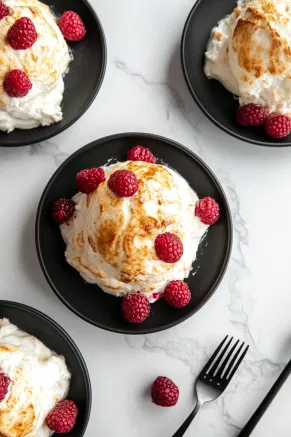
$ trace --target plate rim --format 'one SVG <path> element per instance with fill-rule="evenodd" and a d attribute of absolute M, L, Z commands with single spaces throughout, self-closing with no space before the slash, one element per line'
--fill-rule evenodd
<path fill-rule="evenodd" d="M 211 121 L 219 128 L 231 136 L 241 141 L 263 147 L 278 147 L 276 148 L 291 147 L 291 140 L 287 143 L 274 142 L 270 141 L 261 141 L 253 140 L 249 138 L 242 135 L 238 134 L 224 126 L 213 117 L 204 106 L 199 99 L 196 94 L 196 93 L 191 84 L 187 70 L 186 63 L 186 57 L 185 53 L 186 47 L 186 38 L 189 26 L 192 19 L 198 7 L 204 0 L 198 0 L 191 9 L 187 17 L 186 22 L 183 29 L 180 48 L 180 55 L 183 74 L 189 91 L 198 106 L 207 117 Z"/>
<path fill-rule="evenodd" d="M 90 324 L 107 331 L 119 334 L 132 335 L 142 335 L 160 332 L 173 327 L 185 321 L 191 317 L 202 308 L 213 295 L 220 284 L 227 270 L 231 255 L 233 240 L 233 227 L 231 211 L 227 197 L 220 182 L 207 164 L 196 154 L 191 150 L 177 142 L 166 137 L 149 133 L 135 132 L 122 132 L 124 133 L 115 134 L 103 137 L 91 142 L 77 150 L 65 160 L 52 176 L 45 187 L 40 199 L 37 210 L 35 224 L 35 245 L 39 263 L 43 273 L 51 289 L 66 307 L 76 315 Z M 216 186 L 224 200 L 226 212 L 226 218 L 228 225 L 227 245 L 221 270 L 208 294 L 200 303 L 197 307 L 185 315 L 170 323 L 150 329 L 142 329 L 142 324 L 137 332 L 129 329 L 112 329 L 99 323 L 97 323 L 80 313 L 77 309 L 72 307 L 63 297 L 51 279 L 47 271 L 40 248 L 40 216 L 46 196 L 51 186 L 55 179 L 62 171 L 64 167 L 70 163 L 70 161 L 85 151 L 106 142 L 125 137 L 133 137 L 136 136 L 142 137 L 146 140 L 148 138 L 168 143 L 172 147 L 178 149 L 187 154 L 204 169 Z"/>
<path fill-rule="evenodd" d="M 9 145 L 5 144 L 0 145 L 0 147 L 7 148 L 28 147 L 31 145 L 43 142 L 55 137 L 63 132 L 69 128 L 79 120 L 87 111 L 93 103 L 97 96 L 103 83 L 106 71 L 107 65 L 107 46 L 105 34 L 103 27 L 97 13 L 93 7 L 88 0 L 81 0 L 90 11 L 95 21 L 100 32 L 101 39 L 102 53 L 102 66 L 100 75 L 99 79 L 91 96 L 87 103 L 79 113 L 66 125 L 59 129 L 59 131 L 53 135 L 47 134 L 42 135 L 40 139 L 27 142 L 28 141 L 10 143 Z M 31 131 L 32 129 L 28 129 Z"/>
<path fill-rule="evenodd" d="M 57 322 L 47 315 L 41 311 L 28 305 L 13 301 L 0 299 L 0 307 L 3 306 L 20 309 L 44 320 L 47 322 L 63 337 L 73 350 L 82 370 L 87 388 L 86 399 L 88 406 L 87 410 L 84 424 L 83 429 L 80 434 L 80 437 L 83 437 L 85 433 L 90 419 L 92 403 L 92 389 L 90 377 L 88 369 L 84 358 L 80 350 L 75 342 L 70 335 L 66 332 L 64 328 L 57 323 Z"/>

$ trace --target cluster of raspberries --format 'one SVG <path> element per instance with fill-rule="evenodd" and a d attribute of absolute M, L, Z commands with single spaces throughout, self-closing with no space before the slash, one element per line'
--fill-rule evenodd
<path fill-rule="evenodd" d="M 171 264 L 176 263 L 181 259 L 184 252 L 183 244 L 180 238 L 175 234 L 168 232 L 164 232 L 156 237 L 154 246 L 157 257 L 163 262 Z M 124 318 L 129 322 L 134 323 L 141 323 L 145 321 L 150 314 L 150 304 L 148 298 L 140 292 L 135 292 L 124 297 L 122 303 L 122 310 Z M 138 180 L 134 172 L 126 170 L 117 170 L 111 174 L 107 181 L 108 187 L 115 196 L 123 198 L 134 196 L 138 190 L 139 186 Z M 175 280 L 170 282 L 162 293 L 155 293 L 157 299 L 162 296 L 169 305 L 176 308 L 183 308 L 191 301 L 191 292 L 188 286 L 184 281 L 179 280 Z M 93 168 L 80 171 L 76 177 L 76 182 L 78 190 L 87 195 L 95 191 L 101 183 L 106 183 L 106 177 L 103 168 Z M 212 197 L 207 197 L 197 201 L 193 213 L 199 218 L 202 223 L 209 225 L 216 223 L 220 215 L 219 205 Z M 52 213 L 53 219 L 59 224 L 68 223 L 73 218 L 75 211 L 75 204 L 72 199 L 60 198 L 53 204 Z M 156 158 L 149 149 L 138 144 L 127 152 L 127 160 L 132 161 L 141 161 L 156 165 Z"/>
<path fill-rule="evenodd" d="M 286 115 L 269 115 L 266 107 L 262 105 L 252 104 L 248 104 L 238 108 L 236 116 L 236 120 L 239 125 L 244 126 L 252 126 L 250 127 L 264 126 L 266 134 L 272 138 L 277 139 L 281 139 L 287 136 L 291 133 L 291 118 Z"/>
<path fill-rule="evenodd" d="M 32 47 L 36 43 L 38 36 L 34 23 L 29 17 L 22 17 L 13 24 L 8 31 L 6 39 L 10 46 L 15 50 L 26 50 Z M 32 84 L 28 76 L 25 71 L 18 69 L 13 69 L 8 72 L 4 78 L 3 87 L 7 94 L 11 97 L 16 97 L 18 98 L 25 97 L 32 88 Z M 60 17 L 58 25 L 66 40 L 69 41 L 79 41 L 84 38 L 86 31 L 85 25 L 79 15 L 72 11 L 67 11 Z M 0 0 L 0 26 L 2 19 L 10 14 L 10 8 Z"/>

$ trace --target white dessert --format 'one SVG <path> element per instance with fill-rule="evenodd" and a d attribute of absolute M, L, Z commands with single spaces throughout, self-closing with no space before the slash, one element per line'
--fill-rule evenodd
<path fill-rule="evenodd" d="M 107 181 L 103 183 L 90 195 L 79 193 L 73 198 L 76 204 L 76 214 L 69 224 L 61 224 L 61 233 L 67 246 L 65 255 L 68 263 L 76 269 L 87 282 L 97 285 L 104 291 L 117 296 L 122 296 L 135 291 L 139 291 L 149 297 L 151 301 L 155 300 L 153 293 L 161 292 L 171 280 L 182 280 L 188 277 L 201 239 L 208 226 L 202 223 L 194 214 L 195 205 L 198 198 L 185 179 L 174 171 L 164 166 L 136 161 L 129 161 L 104 167 Z M 154 245 L 156 237 L 163 232 L 170 232 L 179 236 L 184 245 L 184 254 L 177 263 L 168 264 L 160 260 L 156 255 Z M 118 198 L 109 189 L 107 183 L 110 174 L 119 169 L 126 169 L 134 172 L 139 182 L 139 188 L 135 195 L 129 198 Z"/>
<path fill-rule="evenodd" d="M 5 4 L 11 8 L 11 14 L 0 21 L 0 131 L 11 132 L 16 128 L 29 129 L 40 126 L 47 126 L 60 121 L 63 118 L 61 104 L 63 98 L 64 86 L 63 76 L 67 69 L 70 59 L 69 50 L 65 40 L 49 7 L 36 0 L 4 0 Z M 28 17 L 33 21 L 39 38 L 29 50 L 14 50 L 9 44 L 6 39 L 9 28 L 21 17 Z M 3 88 L 2 84 L 7 73 L 15 68 L 26 72 L 32 84 L 32 88 L 25 97 L 13 98 L 8 95 Z"/>
<path fill-rule="evenodd" d="M 0 434 L 6 437 L 49 437 L 53 432 L 45 425 L 45 418 L 58 401 L 62 400 L 66 395 L 69 389 L 70 375 L 63 357 L 55 354 L 36 338 L 22 331 L 6 319 L 0 319 L 0 370 L 11 379 L 6 397 L 0 403 Z"/>
<path fill-rule="evenodd" d="M 281 114 L 291 113 L 291 0 L 239 0 L 237 8 L 228 16 L 222 19 L 212 31 L 206 54 L 205 72 L 207 76 L 218 80 L 232 93 L 239 96 L 241 105 L 252 103 L 268 106 L 269 112 Z"/>

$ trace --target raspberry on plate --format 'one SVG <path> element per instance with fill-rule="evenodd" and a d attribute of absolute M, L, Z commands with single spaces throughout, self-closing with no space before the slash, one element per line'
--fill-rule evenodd
<path fill-rule="evenodd" d="M 155 302 L 156 301 L 160 300 L 163 296 L 163 294 L 159 292 L 154 292 L 151 296 L 151 300 L 152 298 Z"/>
<path fill-rule="evenodd" d="M 144 147 L 140 145 L 136 145 L 136 146 L 129 150 L 127 154 L 127 160 L 134 161 L 142 161 L 154 164 L 156 163 L 156 159 L 155 157 L 149 149 Z"/>
<path fill-rule="evenodd" d="M 159 376 L 154 382 L 152 386 L 151 391 L 152 402 L 158 406 L 167 407 L 171 407 L 176 405 L 178 401 L 179 397 L 179 390 L 175 383 L 170 379 L 164 376 Z"/>
<path fill-rule="evenodd" d="M 10 11 L 8 6 L 4 4 L 4 2 L 0 0 L 0 20 L 4 18 L 4 17 L 9 15 Z"/>
<path fill-rule="evenodd" d="M 73 217 L 75 210 L 75 204 L 73 200 L 71 199 L 64 198 L 60 198 L 54 202 L 52 209 L 52 216 L 55 221 L 59 224 L 61 224 L 67 222 Z"/>
<path fill-rule="evenodd" d="M 265 123 L 265 130 L 268 136 L 269 136 L 275 139 L 281 139 L 287 136 L 291 133 L 291 119 L 289 116 L 285 115 L 279 115 L 268 118 Z"/>
<path fill-rule="evenodd" d="M 146 320 L 150 313 L 150 304 L 147 298 L 139 292 L 135 292 L 127 295 L 123 298 L 122 305 L 122 312 L 124 317 L 128 322 L 133 323 L 141 323 Z"/>
<path fill-rule="evenodd" d="M 186 306 L 190 302 L 192 295 L 191 297 L 191 292 L 188 286 L 184 281 L 178 280 L 174 280 L 169 283 L 165 289 L 164 294 L 164 298 L 167 303 L 175 308 L 182 308 Z"/>
<path fill-rule="evenodd" d="M 195 210 L 195 214 L 201 221 L 203 223 L 207 225 L 211 225 L 215 224 L 218 220 L 220 216 L 220 209 L 218 204 L 213 198 L 209 197 L 204 197 L 206 198 L 201 199 L 196 203 Z"/>
<path fill-rule="evenodd" d="M 8 388 L 11 381 L 10 378 L 3 373 L 0 373 L 0 402 L 4 399 L 8 391 Z"/>
<path fill-rule="evenodd" d="M 80 41 L 85 37 L 86 33 L 86 29 L 84 24 L 80 16 L 76 12 L 70 11 L 66 11 L 60 18 L 58 25 L 64 37 L 68 41 Z"/>
<path fill-rule="evenodd" d="M 264 106 L 255 104 L 249 104 L 242 106 L 237 109 L 236 118 L 237 123 L 243 126 L 262 126 L 267 118 L 268 116 L 267 110 Z"/>
<path fill-rule="evenodd" d="M 182 256 L 184 251 L 182 242 L 178 236 L 172 233 L 167 232 L 162 234 L 158 235 L 155 241 L 155 248 L 157 256 L 164 262 L 169 263 L 175 263 L 180 260 Z"/>
<path fill-rule="evenodd" d="M 92 168 L 90 169 L 86 169 L 81 171 L 77 174 L 76 179 L 77 186 L 79 191 L 83 193 L 88 194 L 96 190 L 96 189 L 100 184 L 106 180 L 104 170 L 101 168 Z"/>
<path fill-rule="evenodd" d="M 138 181 L 135 175 L 132 171 L 124 170 L 118 170 L 110 175 L 108 182 L 108 187 L 113 191 L 116 196 L 121 197 L 131 197 L 137 192 L 138 188 Z"/>
<path fill-rule="evenodd" d="M 10 28 L 7 35 L 7 39 L 9 43 L 14 50 L 24 50 L 28 49 L 33 46 L 36 41 L 38 37 L 34 24 L 30 18 L 26 17 L 22 17 L 16 21 Z"/>
<path fill-rule="evenodd" d="M 78 413 L 78 409 L 76 405 L 73 401 L 68 400 L 64 400 L 57 403 L 53 409 L 50 412 L 46 418 L 46 423 L 49 428 L 57 433 L 67 433 L 73 429 L 75 425 Z"/>
<path fill-rule="evenodd" d="M 8 72 L 5 77 L 3 84 L 3 86 L 7 94 L 11 97 L 22 97 L 26 96 L 31 89 L 32 88 L 32 84 L 29 79 L 27 75 L 24 71 L 16 69 Z"/>

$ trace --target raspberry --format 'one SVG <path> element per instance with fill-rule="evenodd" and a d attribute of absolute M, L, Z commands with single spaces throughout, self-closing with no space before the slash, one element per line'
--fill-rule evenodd
<path fill-rule="evenodd" d="M 68 41 L 80 41 L 85 37 L 86 33 L 86 29 L 84 24 L 80 16 L 76 13 L 72 11 L 66 11 L 61 17 L 59 21 L 59 27 L 64 37 Z"/>
<path fill-rule="evenodd" d="M 167 303 L 172 306 L 176 308 L 182 308 L 186 306 L 190 302 L 191 298 L 191 293 L 189 288 L 187 284 L 184 282 L 180 280 L 174 280 L 176 281 L 171 281 L 167 286 L 164 292 L 164 297 Z"/>
<path fill-rule="evenodd" d="M 60 198 L 54 202 L 52 209 L 52 216 L 55 221 L 59 224 L 61 224 L 67 222 L 73 217 L 75 209 L 75 204 L 73 200 L 71 199 L 64 198 Z"/>
<path fill-rule="evenodd" d="M 4 399 L 8 391 L 8 388 L 11 381 L 9 377 L 2 373 L 0 373 L 0 402 Z"/>
<path fill-rule="evenodd" d="M 134 195 L 138 189 L 138 181 L 134 173 L 130 171 L 124 170 L 118 170 L 112 173 L 108 181 L 108 186 L 117 196 L 122 197 L 130 197 Z"/>
<path fill-rule="evenodd" d="M 209 197 L 204 197 L 206 198 L 201 199 L 196 203 L 195 210 L 195 215 L 200 219 L 202 223 L 209 225 L 212 225 L 217 222 L 220 216 L 220 209 L 218 204 L 213 198 Z"/>
<path fill-rule="evenodd" d="M 4 17 L 9 15 L 10 11 L 8 7 L 9 6 L 7 6 L 0 0 L 0 20 L 4 18 Z"/>
<path fill-rule="evenodd" d="M 53 409 L 50 412 L 46 418 L 46 423 L 49 428 L 57 433 L 67 433 L 72 430 L 75 425 L 78 413 L 78 409 L 76 405 L 73 401 L 68 400 L 64 400 L 57 403 Z"/>
<path fill-rule="evenodd" d="M 237 123 L 243 126 L 259 126 L 263 125 L 268 116 L 267 110 L 263 105 L 249 104 L 239 107 L 236 114 L 236 119 Z"/>
<path fill-rule="evenodd" d="M 14 50 L 24 50 L 29 48 L 33 46 L 36 41 L 38 37 L 34 24 L 30 18 L 26 17 L 22 17 L 15 22 L 8 31 L 7 38 L 8 41 Z"/>
<path fill-rule="evenodd" d="M 154 164 L 156 163 L 156 159 L 149 149 L 144 147 L 140 145 L 137 145 L 128 151 L 127 155 L 127 159 L 133 161 L 142 161 Z"/>
<path fill-rule="evenodd" d="M 152 294 L 151 297 L 153 299 L 156 301 L 157 301 L 163 297 L 163 294 L 158 292 L 156 292 Z"/>
<path fill-rule="evenodd" d="M 76 179 L 78 190 L 83 193 L 88 194 L 94 191 L 100 184 L 106 180 L 104 170 L 101 168 L 91 168 L 93 169 L 88 169 L 80 171 L 77 175 Z"/>
<path fill-rule="evenodd" d="M 155 248 L 157 256 L 163 261 L 167 263 L 174 263 L 180 260 L 183 254 L 183 244 L 179 237 L 174 234 L 168 232 L 163 234 L 158 235 L 155 241 Z"/>
<path fill-rule="evenodd" d="M 32 84 L 29 79 L 26 73 L 20 70 L 16 69 L 12 70 L 6 74 L 3 84 L 3 86 L 7 94 L 12 97 L 22 97 L 26 96 L 32 87 Z"/>
<path fill-rule="evenodd" d="M 146 320 L 150 313 L 150 305 L 148 300 L 145 296 L 138 292 L 137 292 L 126 295 L 123 299 L 122 304 L 122 309 L 123 315 L 126 320 L 131 323 L 141 323 Z"/>
<path fill-rule="evenodd" d="M 280 139 L 285 137 L 289 135 L 291 131 L 291 118 L 285 115 L 280 115 L 272 117 L 271 117 L 266 120 L 265 125 L 265 130 L 268 136 L 269 136 L 276 139 Z"/>
<path fill-rule="evenodd" d="M 152 402 L 158 406 L 167 407 L 171 407 L 176 405 L 178 401 L 179 395 L 179 390 L 175 383 L 170 379 L 164 376 L 159 376 L 154 382 L 152 386 L 151 391 Z"/>

